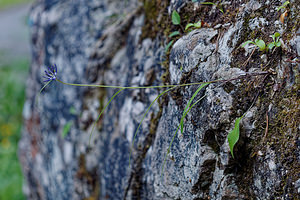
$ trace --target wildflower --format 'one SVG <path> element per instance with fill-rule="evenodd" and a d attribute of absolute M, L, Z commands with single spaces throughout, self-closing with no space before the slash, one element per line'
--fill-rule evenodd
<path fill-rule="evenodd" d="M 45 70 L 45 76 L 42 76 L 45 78 L 44 82 L 49 82 L 53 80 L 56 80 L 57 71 L 57 67 L 55 63 L 54 65 L 53 65 L 49 67 L 48 66 L 48 70 Z"/>

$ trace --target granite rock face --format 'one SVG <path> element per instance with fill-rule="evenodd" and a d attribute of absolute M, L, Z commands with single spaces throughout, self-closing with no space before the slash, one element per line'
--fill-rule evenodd
<path fill-rule="evenodd" d="M 177 0 L 173 1 L 128 0 L 123 2 L 115 0 L 88 1 L 39 0 L 33 6 L 30 17 L 32 40 L 32 62 L 30 76 L 27 82 L 27 98 L 24 108 L 24 127 L 19 147 L 19 154 L 25 178 L 24 191 L 29 199 L 219 199 L 300 199 L 300 193 L 299 76 L 299 40 L 299 0 L 291 1 L 285 10 L 275 11 L 282 3 L 278 1 L 259 2 L 254 0 L 246 1 L 225 1 L 217 5 L 204 5 L 199 2 Z M 58 65 L 58 79 L 68 83 L 99 84 L 121 86 L 148 86 L 184 84 L 217 80 L 203 88 L 194 99 L 193 103 L 199 100 L 185 117 L 183 131 L 175 134 L 186 105 L 200 84 L 173 88 L 161 96 L 153 106 L 149 106 L 165 88 L 128 89 L 69 86 L 54 81 L 38 95 L 43 83 L 42 76 L 45 66 Z M 281 47 L 262 52 L 250 45 L 241 49 L 240 44 L 248 40 L 263 39 L 267 44 L 273 41 L 271 37 L 276 31 L 280 33 Z M 235 119 L 243 115 L 240 125 L 240 138 L 234 149 L 234 159 L 231 155 L 226 135 L 233 129 Z M 185 24 L 202 20 L 202 28 L 183 32 Z M 181 27 L 172 25 L 171 13 L 175 8 L 181 16 Z M 167 35 L 176 30 L 180 30 L 180 36 L 174 37 L 172 47 L 166 53 L 165 46 L 171 39 Z M 117 94 L 94 126 L 100 112 L 115 94 Z M 136 130 L 147 111 L 144 119 L 135 138 Z M 286 16 L 282 22 L 282 14 L 286 11 Z M 169 154 L 167 148 L 172 143 Z"/>

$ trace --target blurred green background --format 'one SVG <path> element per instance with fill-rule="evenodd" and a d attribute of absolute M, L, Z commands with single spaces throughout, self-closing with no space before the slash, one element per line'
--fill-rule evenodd
<path fill-rule="evenodd" d="M 22 185 L 23 179 L 20 164 L 17 155 L 17 143 L 20 138 L 20 134 L 22 123 L 22 112 L 25 96 L 25 90 L 24 85 L 25 79 L 24 74 L 27 74 L 29 64 L 27 60 L 22 60 L 14 62 L 9 65 L 0 67 L 0 106 L 0 141 L 1 139 L 0 148 L 0 199 L 7 200 L 25 199 L 22 193 Z"/>
<path fill-rule="evenodd" d="M 22 121 L 22 113 L 25 96 L 25 82 L 28 74 L 30 57 L 29 48 L 29 37 L 28 28 L 26 24 L 27 19 L 27 15 L 30 6 L 28 3 L 32 0 L 0 0 L 0 25 L 1 29 L 0 40 L 0 200 L 21 200 L 26 198 L 22 192 L 23 177 L 20 164 L 17 155 L 17 146 L 21 135 Z M 20 51 L 20 49 L 25 49 L 24 51 Z M 20 13 L 27 13 L 25 14 L 20 15 Z M 20 45 L 15 45 L 16 43 Z"/>
<path fill-rule="evenodd" d="M 2 9 L 16 5 L 25 3 L 32 2 L 32 0 L 0 0 L 0 9 Z"/>

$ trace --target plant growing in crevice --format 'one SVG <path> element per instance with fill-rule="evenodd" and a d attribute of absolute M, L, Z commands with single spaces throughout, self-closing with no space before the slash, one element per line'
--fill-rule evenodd
<path fill-rule="evenodd" d="M 72 121 L 68 121 L 64 126 L 62 132 L 62 137 L 65 138 L 69 132 L 71 127 L 73 123 Z"/>
<path fill-rule="evenodd" d="M 271 50 L 275 47 L 279 47 L 281 46 L 281 42 L 279 41 L 280 37 L 280 33 L 276 32 L 274 34 L 270 36 L 273 40 L 273 41 L 266 45 L 266 44 L 263 40 L 259 39 L 255 39 L 254 41 L 249 40 L 245 42 L 240 46 L 244 48 L 246 48 L 244 47 L 248 44 L 253 44 L 255 47 L 254 51 L 255 50 L 257 46 L 258 47 L 260 51 L 264 52 L 270 50 Z"/>
<path fill-rule="evenodd" d="M 67 83 L 60 80 L 57 76 L 57 69 L 56 65 L 54 65 L 50 67 L 49 66 L 48 71 L 45 71 L 46 76 L 44 76 L 46 84 L 42 88 L 41 93 L 43 89 L 53 81 L 56 81 L 65 85 L 81 87 L 91 87 L 106 88 L 110 88 L 119 89 L 109 100 L 102 110 L 94 124 L 90 133 L 89 140 L 89 146 L 94 129 L 96 124 L 99 119 L 108 106 L 117 95 L 124 90 L 129 89 L 156 89 L 169 88 L 162 92 L 155 98 L 147 109 L 141 120 L 137 129 L 135 132 L 133 139 L 132 146 L 129 157 L 131 157 L 133 146 L 134 148 L 134 142 L 142 123 L 150 109 L 157 100 L 162 96 L 168 92 L 176 88 L 195 85 L 199 85 L 198 89 L 197 89 L 189 100 L 185 108 L 181 117 L 180 122 L 173 136 L 168 148 L 166 156 L 171 152 L 170 151 L 171 147 L 179 129 L 183 134 L 184 120 L 191 109 L 207 95 L 205 95 L 200 98 L 194 103 L 192 105 L 192 102 L 203 88 L 210 84 L 226 82 L 240 79 L 244 78 L 248 76 L 252 76 L 265 75 L 270 73 L 268 72 L 252 72 L 246 73 L 235 78 L 228 80 L 218 79 L 205 82 L 195 82 L 182 84 L 172 85 L 147 86 L 123 86 L 103 85 L 83 84 L 79 84 Z M 231 152 L 233 151 L 233 148 L 239 138 L 239 127 L 238 123 L 243 116 L 238 118 L 234 130 L 229 134 L 228 138 Z M 66 127 L 63 135 L 66 135 L 70 128 L 71 124 Z M 163 173 L 163 168 L 166 161 L 166 157 L 165 157 L 164 162 L 162 166 L 162 171 Z"/>
<path fill-rule="evenodd" d="M 188 23 L 185 28 L 185 31 L 191 28 L 201 28 L 202 24 L 202 23 L 203 22 L 199 21 L 195 23 Z"/>
<path fill-rule="evenodd" d="M 289 1 L 285 1 L 282 5 L 276 8 L 277 13 L 278 11 L 282 10 L 286 11 L 288 9 L 286 8 L 287 6 L 290 2 Z"/>
<path fill-rule="evenodd" d="M 216 3 L 218 4 L 211 2 L 202 2 L 199 4 L 206 5 L 211 5 L 216 6 L 216 9 L 217 7 L 219 11 L 223 14 L 224 14 L 224 12 L 223 7 L 221 3 Z"/>
<path fill-rule="evenodd" d="M 177 25 L 181 26 L 180 23 L 181 23 L 181 19 L 180 16 L 176 10 L 173 10 L 171 18 L 172 20 L 173 25 Z M 180 35 L 180 32 L 178 31 L 172 31 L 174 32 L 170 33 L 168 37 L 170 38 Z M 167 52 L 174 42 L 174 40 L 172 40 L 166 45 L 165 50 L 165 52 Z"/>
<path fill-rule="evenodd" d="M 244 48 L 246 48 L 244 47 L 248 44 L 252 44 L 256 46 L 255 48 L 258 47 L 260 51 L 265 51 L 266 49 L 266 45 L 264 41 L 260 39 L 256 39 L 253 41 L 249 40 L 245 42 L 240 46 Z"/>
<path fill-rule="evenodd" d="M 174 10 L 173 9 L 171 17 L 173 26 L 174 25 L 180 26 L 183 32 L 187 31 L 192 28 L 201 28 L 202 26 L 202 21 L 199 21 L 195 23 L 189 23 L 183 28 L 181 24 L 181 18 L 179 14 L 176 10 Z M 170 38 L 172 38 L 176 36 L 181 35 L 181 34 L 179 30 L 171 32 L 168 36 Z M 175 40 L 173 38 L 165 47 L 165 51 L 166 53 L 173 44 Z"/>
<path fill-rule="evenodd" d="M 234 127 L 229 133 L 227 136 L 227 138 L 230 149 L 231 154 L 234 159 L 234 147 L 238 141 L 239 140 L 240 132 L 240 122 L 248 111 L 252 108 L 256 101 L 258 97 L 259 93 L 258 93 L 253 101 L 251 105 L 245 113 L 240 117 L 236 118 L 235 122 Z"/>
<path fill-rule="evenodd" d="M 290 2 L 288 1 L 285 2 L 280 6 L 277 8 L 276 9 L 277 13 L 278 12 L 282 10 L 284 11 L 280 16 L 279 20 L 284 24 L 285 17 L 288 15 L 288 11 L 287 6 L 288 6 Z"/>
<path fill-rule="evenodd" d="M 173 10 L 172 15 L 172 23 L 175 25 L 180 25 L 181 21 L 181 19 L 179 13 L 175 10 Z"/>
<path fill-rule="evenodd" d="M 281 42 L 279 41 L 280 33 L 277 32 L 270 36 L 271 38 L 272 36 L 273 42 L 269 43 L 268 45 L 268 49 L 272 50 L 273 47 L 280 47 L 281 46 Z"/>
<path fill-rule="evenodd" d="M 235 144 L 238 142 L 239 138 L 240 127 L 239 129 L 240 120 L 243 118 L 244 115 L 240 117 L 235 120 L 235 124 L 233 129 L 231 130 L 227 136 L 228 141 L 230 149 L 231 154 L 234 159 L 234 155 L 233 151 Z"/>

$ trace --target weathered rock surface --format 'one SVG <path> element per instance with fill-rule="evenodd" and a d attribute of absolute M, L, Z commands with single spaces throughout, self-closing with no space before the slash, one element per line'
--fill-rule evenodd
<path fill-rule="evenodd" d="M 30 76 L 27 83 L 27 98 L 24 108 L 24 130 L 19 146 L 19 154 L 26 180 L 24 191 L 29 199 L 220 199 L 299 199 L 300 195 L 299 74 L 300 31 L 299 18 L 299 1 L 290 1 L 284 23 L 279 20 L 282 11 L 275 11 L 283 3 L 279 1 L 225 1 L 218 5 L 205 5 L 179 0 L 171 1 L 129 0 L 124 2 L 115 0 L 66 1 L 40 0 L 35 3 L 31 11 L 32 53 L 33 57 Z M 53 64 L 58 65 L 58 78 L 69 83 L 100 84 L 126 86 L 145 86 L 228 80 L 212 83 L 199 92 L 194 101 L 206 96 L 187 113 L 183 131 L 174 135 L 186 105 L 199 85 L 177 87 L 161 97 L 150 109 L 144 120 L 136 137 L 129 167 L 130 150 L 136 130 L 148 107 L 163 89 L 128 89 L 120 92 L 113 100 L 97 124 L 89 143 L 90 134 L 101 110 L 118 89 L 68 86 L 54 81 L 37 97 L 38 92 L 42 85 L 42 74 L 45 67 Z M 269 35 L 280 32 L 282 46 L 269 51 L 261 52 L 248 46 L 240 48 L 241 44 L 248 40 L 262 39 L 267 43 L 273 42 Z M 243 115 L 239 141 L 234 149 L 235 158 L 231 156 L 226 136 L 234 126 L 235 119 Z M 175 8 L 181 16 L 181 25 L 202 20 L 202 28 L 188 32 L 172 24 L 170 14 Z M 178 29 L 182 34 L 176 38 L 170 51 L 165 53 L 165 45 L 171 40 L 167 35 Z M 169 155 L 168 148 L 174 136 Z"/>

